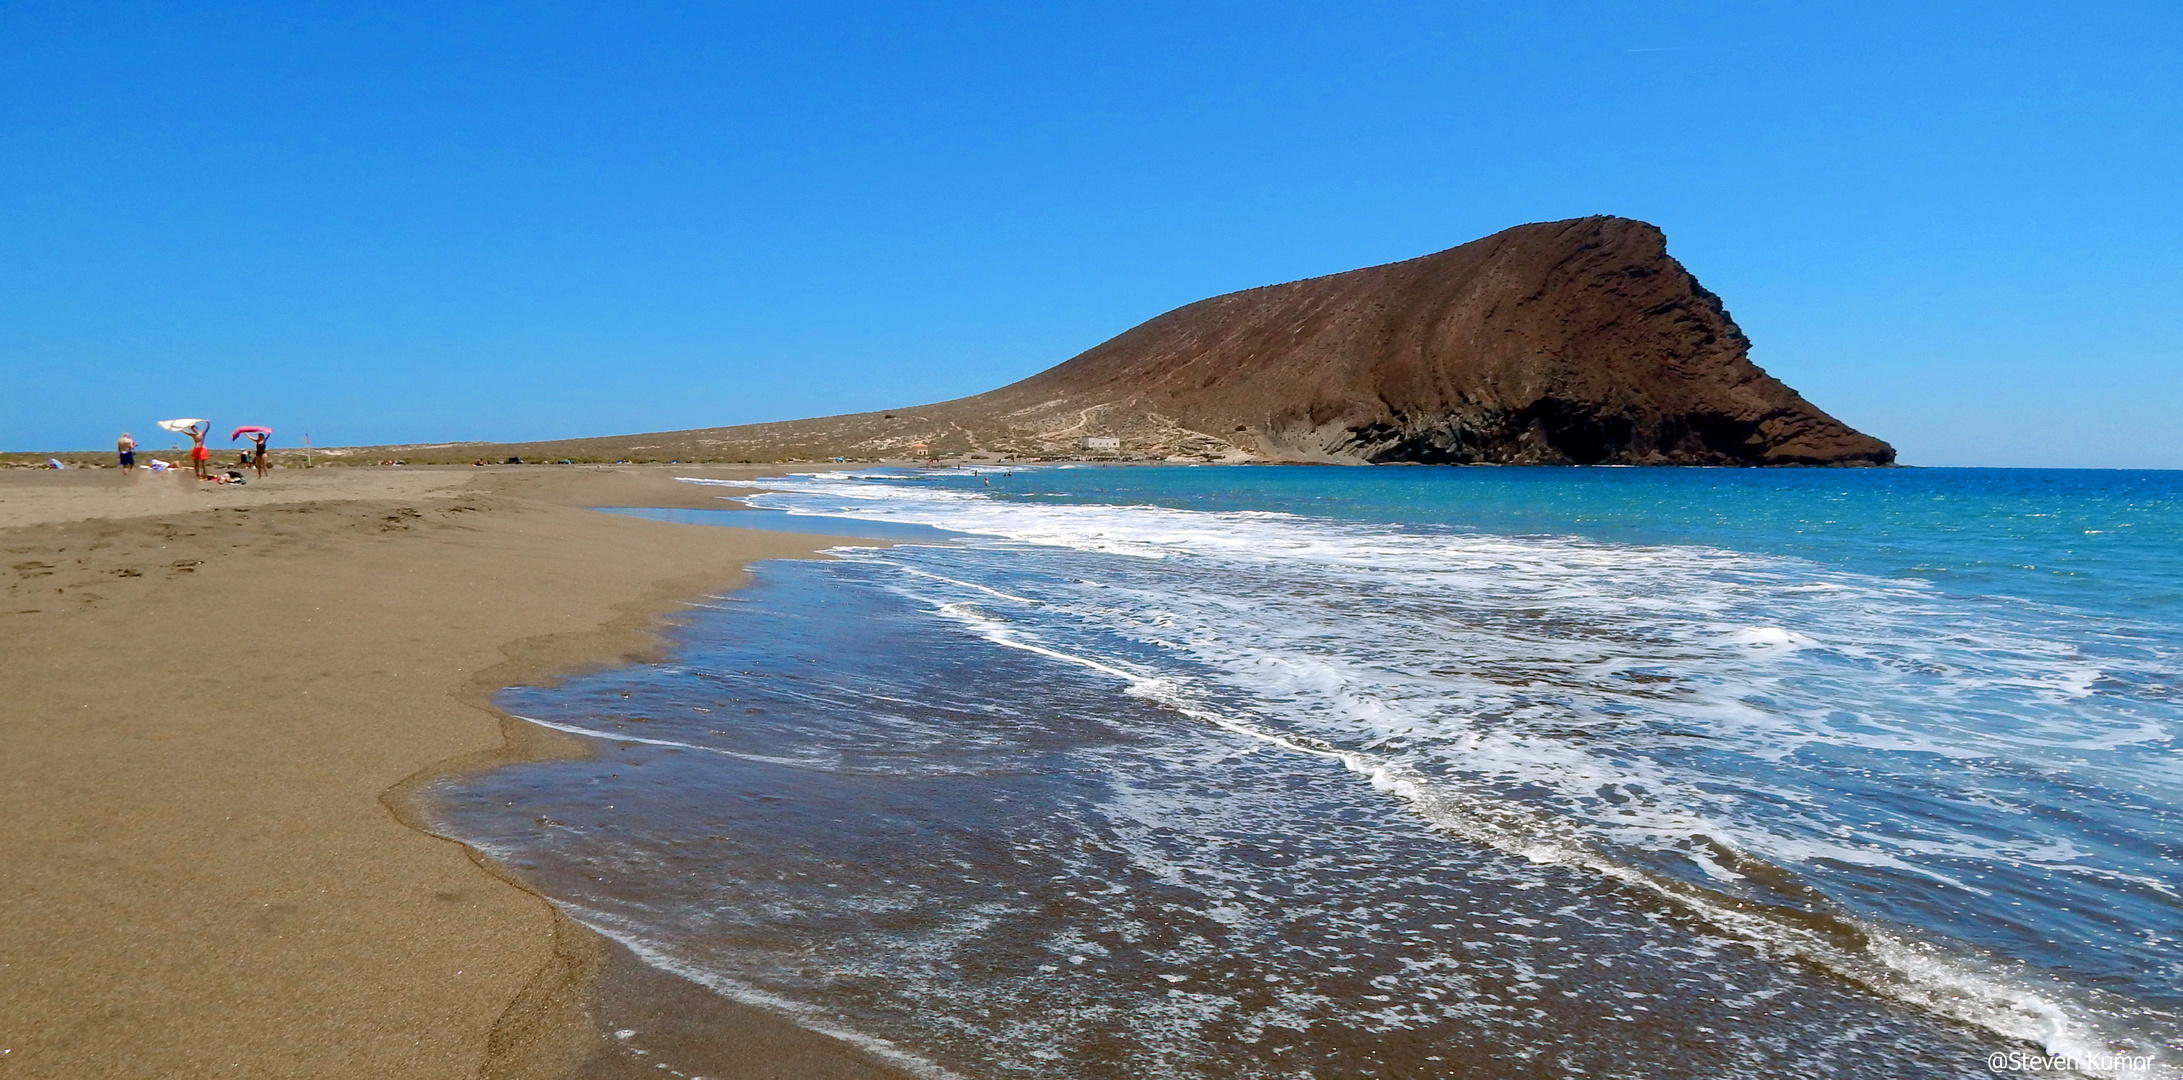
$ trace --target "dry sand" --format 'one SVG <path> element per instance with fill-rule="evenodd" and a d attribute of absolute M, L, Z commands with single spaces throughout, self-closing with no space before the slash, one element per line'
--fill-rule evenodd
<path fill-rule="evenodd" d="M 617 1012 L 674 1009 L 709 1049 L 711 1076 L 889 1076 L 850 1048 L 614 960 L 614 950 L 454 843 L 419 832 L 407 794 L 434 776 L 524 755 L 582 752 L 577 743 L 502 717 L 488 705 L 494 689 L 655 651 L 661 625 L 684 601 L 734 586 L 747 560 L 806 556 L 842 540 L 647 521 L 585 509 L 603 505 L 723 506 L 713 491 L 672 483 L 672 475 L 755 476 L 759 469 L 502 468 L 285 470 L 241 488 L 116 470 L 0 471 L 1 580 L 0 807 L 9 840 L 0 885 L 0 1077 L 409 1077 L 662 1075 L 620 1055 L 599 1031 L 606 987 Z"/>

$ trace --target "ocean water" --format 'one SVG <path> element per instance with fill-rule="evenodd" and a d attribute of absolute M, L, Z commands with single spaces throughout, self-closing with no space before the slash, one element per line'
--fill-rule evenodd
<path fill-rule="evenodd" d="M 695 609 L 671 660 L 504 694 L 511 712 L 596 741 L 594 760 L 527 764 L 441 786 L 445 825 L 650 962 L 936 1077 L 1993 1076 L 1989 1054 L 2060 1055 L 2082 1075 L 2183 1076 L 2183 474 L 1993 470 L 1153 468 L 819 473 L 771 481 L 750 506 L 928 540 L 760 567 L 753 586 Z"/>

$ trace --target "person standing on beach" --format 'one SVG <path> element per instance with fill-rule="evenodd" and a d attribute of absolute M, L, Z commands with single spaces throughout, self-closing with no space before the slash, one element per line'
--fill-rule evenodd
<path fill-rule="evenodd" d="M 252 435 L 251 463 L 257 478 L 263 479 L 268 471 L 268 461 L 267 457 L 268 443 L 270 433 L 261 431 Z"/>
<path fill-rule="evenodd" d="M 129 433 L 123 432 L 117 441 L 117 451 L 118 463 L 125 475 L 132 475 L 135 467 L 134 451 L 136 446 L 135 440 Z"/>
<path fill-rule="evenodd" d="M 210 429 L 210 421 L 201 421 L 187 429 L 193 444 L 190 455 L 195 474 L 199 480 L 208 479 L 209 459 L 209 451 L 204 441 Z"/>

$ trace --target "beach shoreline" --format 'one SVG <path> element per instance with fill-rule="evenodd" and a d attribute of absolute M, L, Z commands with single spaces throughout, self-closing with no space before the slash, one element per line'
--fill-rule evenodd
<path fill-rule="evenodd" d="M 592 511 L 611 506 L 729 507 L 719 489 L 676 484 L 677 474 L 745 480 L 779 468 L 534 468 L 281 471 L 247 487 L 105 470 L 0 473 L 0 538 L 11 570 L 0 636 L 11 672 L 0 718 L 10 744 L 3 795 L 17 844 L 0 901 L 0 1060 L 17 1076 L 619 1076 L 638 1067 L 599 1025 L 602 1010 L 643 1010 L 686 991 L 654 980 L 478 852 L 435 834 L 418 796 L 440 779 L 509 762 L 586 753 L 580 741 L 513 719 L 491 705 L 500 688 L 660 656 L 678 608 L 735 587 L 755 560 L 810 557 L 849 540 L 667 523 Z M 851 1048 L 723 999 L 702 1026 L 746 1075 L 895 1075 Z"/>

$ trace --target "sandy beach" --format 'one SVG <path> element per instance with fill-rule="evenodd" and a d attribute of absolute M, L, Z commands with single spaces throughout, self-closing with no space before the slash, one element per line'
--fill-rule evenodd
<path fill-rule="evenodd" d="M 582 753 L 581 746 L 503 717 L 488 704 L 495 689 L 654 653 L 662 628 L 684 602 L 733 587 L 747 561 L 809 555 L 842 540 L 647 521 L 587 509 L 612 505 L 721 507 L 718 492 L 673 483 L 674 474 L 749 478 L 761 469 L 507 467 L 286 470 L 239 488 L 115 470 L 0 471 L 0 543 L 7 557 L 0 637 L 6 665 L 0 793 L 10 841 L 0 896 L 0 1073 L 16 1077 L 467 1077 L 660 1075 L 609 1051 L 597 1003 L 611 989 L 623 1009 L 701 1007 L 719 1076 L 885 1076 L 857 1052 L 752 1010 L 688 999 L 694 989 L 613 963 L 610 948 L 455 843 L 420 832 L 408 794 L 434 777 L 523 755 Z"/>

